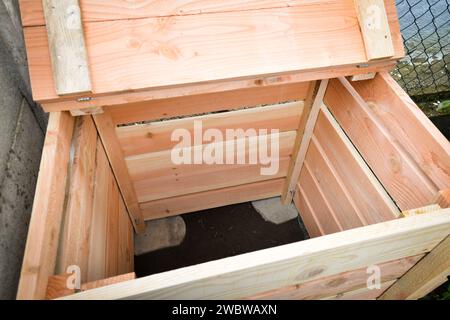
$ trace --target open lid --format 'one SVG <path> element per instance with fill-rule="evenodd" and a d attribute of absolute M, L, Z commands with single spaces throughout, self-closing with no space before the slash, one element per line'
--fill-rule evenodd
<path fill-rule="evenodd" d="M 396 61 L 404 55 L 403 46 L 394 0 L 294 0 L 286 1 L 264 0 L 216 0 L 212 1 L 176 0 L 135 1 L 123 0 L 101 1 L 89 0 L 21 0 L 21 9 L 34 99 L 39 102 L 53 102 L 79 98 L 193 85 L 197 84 L 307 72 L 310 80 L 335 76 L 336 68 L 344 66 L 376 65 L 380 61 Z M 57 89 L 61 81 L 69 82 L 63 90 Z M 47 5 L 44 15 L 43 1 Z"/>

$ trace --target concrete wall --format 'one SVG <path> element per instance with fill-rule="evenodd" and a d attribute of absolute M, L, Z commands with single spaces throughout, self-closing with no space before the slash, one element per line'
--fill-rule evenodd
<path fill-rule="evenodd" d="M 0 299 L 11 299 L 15 298 L 29 223 L 46 126 L 47 117 L 40 107 L 32 101 L 27 69 L 26 58 L 22 35 L 17 0 L 0 0 Z"/>

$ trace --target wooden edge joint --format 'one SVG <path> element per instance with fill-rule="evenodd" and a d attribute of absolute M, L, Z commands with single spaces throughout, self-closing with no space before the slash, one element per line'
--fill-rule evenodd
<path fill-rule="evenodd" d="M 374 79 L 376 75 L 376 72 L 369 72 L 367 73 L 357 74 L 349 77 L 349 80 L 352 81 L 361 81 Z"/>
<path fill-rule="evenodd" d="M 71 115 L 75 117 L 78 116 L 95 115 L 104 113 L 104 111 L 103 107 L 88 107 L 90 108 L 86 108 L 70 110 Z"/>

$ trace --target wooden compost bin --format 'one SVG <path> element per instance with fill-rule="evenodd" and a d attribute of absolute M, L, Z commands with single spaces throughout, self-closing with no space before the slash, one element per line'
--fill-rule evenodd
<path fill-rule="evenodd" d="M 20 0 L 34 98 L 50 115 L 18 293 L 20 299 L 68 298 L 107 299 L 261 299 L 406 299 L 419 298 L 445 281 L 450 269 L 450 144 L 387 73 L 404 53 L 394 1 L 312 0 L 305 1 L 237 0 L 156 0 L 152 1 Z M 312 239 L 136 279 L 133 273 L 133 233 L 144 230 L 144 221 L 280 195 L 283 203 L 295 203 Z M 280 138 L 279 172 L 274 176 L 260 175 L 261 164 L 211 165 L 174 165 L 169 157 L 172 149 L 171 133 L 178 128 L 192 129 L 195 120 L 201 120 L 205 128 L 279 129 L 268 138 Z M 380 266 L 382 283 L 379 289 L 366 288 L 368 266 Z M 80 267 L 81 292 L 66 287 L 68 266 Z M 257 152 L 247 146 L 247 155 Z"/>

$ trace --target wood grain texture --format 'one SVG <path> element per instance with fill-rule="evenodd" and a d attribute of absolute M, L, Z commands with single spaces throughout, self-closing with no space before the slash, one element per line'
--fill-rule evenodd
<path fill-rule="evenodd" d="M 381 60 L 368 64 L 364 69 L 357 65 L 339 66 L 329 68 L 301 71 L 295 71 L 277 75 L 254 76 L 243 79 L 236 79 L 215 81 L 182 86 L 157 88 L 134 92 L 111 93 L 99 96 L 90 94 L 83 95 L 84 98 L 88 97 L 91 99 L 76 99 L 72 97 L 59 97 L 55 100 L 51 99 L 41 103 L 46 112 L 55 112 L 65 110 L 95 109 L 113 106 L 122 107 L 126 106 L 133 107 L 129 112 L 125 107 L 118 115 L 117 121 L 124 121 L 118 124 L 171 117 L 176 116 L 175 107 L 171 107 L 166 114 L 160 108 L 152 112 L 152 108 L 145 107 L 159 105 L 166 99 L 180 98 L 180 103 L 186 103 L 192 100 L 189 96 L 198 95 L 194 102 L 198 103 L 199 107 L 204 106 L 203 112 L 208 112 L 207 105 L 200 104 L 203 99 L 216 101 L 208 106 L 212 111 L 216 111 L 258 104 L 269 104 L 278 102 L 304 99 L 303 90 L 297 91 L 296 87 L 313 80 L 354 75 L 368 72 L 391 71 L 395 66 L 395 61 L 387 61 Z M 200 111 L 191 112 L 191 110 L 182 113 L 183 109 L 176 111 L 183 115 L 195 114 Z M 152 100 L 159 100 L 155 104 L 151 104 Z M 113 113 L 118 108 L 111 108 Z M 293 98 L 288 97 L 293 94 Z"/>
<path fill-rule="evenodd" d="M 80 4 L 83 9 L 83 21 L 88 22 L 114 20 L 135 19 L 139 19 L 151 17 L 159 17 L 176 16 L 234 11 L 266 9 L 300 5 L 305 2 L 310 3 L 318 2 L 318 0 L 288 0 L 284 1 L 264 0 L 217 0 L 213 1 L 205 0 L 161 0 L 139 1 L 115 0 L 106 2 L 94 0 L 80 0 Z M 20 0 L 23 26 L 40 26 L 45 25 L 44 12 L 43 14 L 42 0 Z"/>
<path fill-rule="evenodd" d="M 352 85 L 358 93 L 367 103 L 373 112 L 383 123 L 391 136 L 404 148 L 409 155 L 419 166 L 436 186 L 438 190 L 444 190 L 449 188 L 450 184 L 450 142 L 439 131 L 426 116 L 388 73 L 381 72 L 372 80 L 367 81 L 353 82 Z"/>
<path fill-rule="evenodd" d="M 69 152 L 73 134 L 74 120 L 68 113 L 62 112 L 50 114 L 39 172 L 32 212 L 17 295 L 17 299 L 41 299 L 45 298 L 48 277 L 54 273 L 56 263 L 58 244 L 62 220 L 66 183 L 69 159 Z"/>
<path fill-rule="evenodd" d="M 56 273 L 63 274 L 69 266 L 76 265 L 81 269 L 81 281 L 86 283 L 88 274 L 89 251 L 93 210 L 94 181 L 97 147 L 97 132 L 91 117 L 77 117 L 74 133 L 73 150 L 73 159 L 71 163 L 70 182 L 68 192 L 67 203 L 64 215 L 64 225 L 59 248 L 58 263 Z"/>
<path fill-rule="evenodd" d="M 378 181 L 360 155 L 326 107 L 322 105 L 312 137 L 298 184 L 299 196 L 294 198 L 294 202 L 297 207 L 309 233 L 313 237 L 389 220 L 399 216 L 400 212 L 382 186 Z"/>
<path fill-rule="evenodd" d="M 364 287 L 351 291 L 343 293 L 338 294 L 323 299 L 325 300 L 374 300 L 382 294 L 388 288 L 395 283 L 395 279 L 390 281 L 384 282 L 380 284 L 380 288 L 370 289 Z"/>
<path fill-rule="evenodd" d="M 445 189 L 447 190 L 443 190 L 439 191 L 433 202 L 434 203 L 438 204 L 441 208 L 446 208 L 450 207 L 450 189 Z"/>
<path fill-rule="evenodd" d="M 107 191 L 108 195 L 108 215 L 106 225 L 106 272 L 106 277 L 112 277 L 119 274 L 119 243 L 121 239 L 119 239 L 120 207 L 120 198 L 119 196 L 120 192 L 114 176 L 110 174 L 109 178 Z"/>
<path fill-rule="evenodd" d="M 357 9 L 358 17 L 362 34 L 364 40 L 367 58 L 369 61 L 372 60 L 392 57 L 395 53 L 392 41 L 392 38 L 390 29 L 383 0 L 355 0 L 355 4 Z"/>
<path fill-rule="evenodd" d="M 179 299 L 229 299 L 246 297 L 285 286 L 294 285 L 374 264 L 378 264 L 428 252 L 448 235 L 450 226 L 450 209 L 444 209 L 439 212 L 399 219 L 345 231 L 326 236 L 219 260 L 138 279 L 130 282 L 92 290 L 68 297 L 68 299 Z"/>
<path fill-rule="evenodd" d="M 201 126 L 204 132 L 209 129 L 219 130 L 225 138 L 227 130 L 241 129 L 246 130 L 251 129 L 260 130 L 265 129 L 269 132 L 276 129 L 282 132 L 295 130 L 298 126 L 303 109 L 303 102 L 294 102 L 290 103 L 226 112 L 166 121 L 154 122 L 147 124 L 119 127 L 116 130 L 125 157 L 171 149 L 176 146 L 179 142 L 172 141 L 171 137 L 174 130 L 181 129 L 187 129 L 192 137 L 194 134 L 194 122 L 201 122 Z"/>
<path fill-rule="evenodd" d="M 367 62 L 364 46 L 356 16 L 356 11 L 352 0 L 339 1 L 333 0 L 325 2 L 303 3 L 299 6 L 208 14 L 84 23 L 85 33 L 94 95 L 192 84 L 230 79 L 283 74 L 295 71 L 313 71 L 347 65 L 355 65 Z M 34 96 L 37 101 L 48 101 L 56 98 L 51 71 L 45 27 L 27 27 L 25 35 Z M 403 47 L 393 0 L 387 7 L 396 50 L 393 59 L 403 57 Z M 326 24 L 322 22 L 324 6 L 329 13 Z M 327 38 L 327 46 L 323 45 L 323 38 Z"/>
<path fill-rule="evenodd" d="M 83 25 L 81 19 L 81 10 L 79 6 L 78 0 L 67 0 L 63 1 L 57 0 L 43 0 L 42 3 L 45 16 L 49 47 L 56 93 L 59 95 L 66 95 L 77 94 L 91 91 L 92 87 L 89 72 L 86 48 L 83 31 Z"/>
<path fill-rule="evenodd" d="M 290 286 L 267 292 L 262 293 L 245 299 L 251 300 L 313 300 L 336 296 L 343 293 L 353 291 L 362 288 L 367 288 L 367 282 L 369 275 L 367 271 L 368 266 L 363 268 L 345 272 L 335 275 L 311 281 L 295 286 Z M 415 256 L 387 262 L 379 265 L 381 278 L 382 283 L 398 279 L 421 259 L 424 255 Z"/>
<path fill-rule="evenodd" d="M 204 210 L 217 207 L 275 197 L 281 195 L 281 189 L 285 179 L 281 178 L 224 188 L 186 195 L 147 202 L 140 204 L 145 220 L 151 220 L 187 213 Z"/>
<path fill-rule="evenodd" d="M 292 201 L 295 190 L 303 165 L 317 119 L 322 102 L 328 83 L 328 79 L 317 82 L 311 82 L 310 87 L 305 102 L 305 106 L 303 115 L 297 130 L 297 135 L 294 147 L 292 159 L 289 168 L 286 179 L 286 184 L 283 191 L 282 198 L 282 203 L 287 204 L 291 203 Z"/>
<path fill-rule="evenodd" d="M 97 144 L 96 166 L 93 201 L 93 212 L 91 226 L 88 273 L 87 281 L 94 281 L 106 278 L 106 266 L 107 262 L 106 257 L 106 249 L 108 209 L 108 188 L 112 174 L 106 153 L 101 142 L 99 140 Z"/>
<path fill-rule="evenodd" d="M 421 207 L 431 202 L 438 190 L 418 164 L 413 161 L 405 149 L 388 130 L 385 124 L 365 101 L 359 95 L 345 78 L 331 80 L 324 101 L 337 120 L 372 170 L 402 211 Z"/>
<path fill-rule="evenodd" d="M 170 197 L 245 184 L 260 181 L 286 177 L 287 169 L 289 164 L 296 133 L 295 131 L 288 131 L 283 133 L 257 137 L 268 141 L 269 149 L 277 140 L 279 145 L 279 158 L 272 157 L 270 164 L 263 164 L 259 155 L 261 151 L 258 143 L 251 143 L 249 138 L 244 138 L 196 146 L 184 149 L 183 152 L 192 156 L 192 164 L 174 164 L 172 158 L 172 149 L 159 152 L 130 157 L 126 161 L 139 203 Z M 237 157 L 235 149 L 233 164 L 204 163 L 196 164 L 193 161 L 195 153 L 202 153 L 207 149 L 223 150 L 224 160 L 228 150 L 234 147 L 239 148 L 239 153 L 245 156 L 245 163 L 240 164 L 236 162 Z M 274 167 L 274 174 L 266 175 L 262 174 L 261 168 Z M 250 162 L 250 159 L 259 159 L 254 163 Z"/>
<path fill-rule="evenodd" d="M 450 274 L 450 236 L 448 236 L 401 278 L 379 298 L 383 300 L 402 299 L 407 299 L 409 300 L 421 298 L 439 286 L 447 281 L 447 278 Z"/>
<path fill-rule="evenodd" d="M 96 126 L 105 149 L 114 174 L 128 210 L 132 222 L 136 232 L 142 232 L 145 228 L 142 216 L 137 200 L 136 194 L 130 179 L 127 167 L 126 166 L 124 158 L 115 130 L 115 126 L 112 121 L 110 114 L 106 111 L 104 114 L 98 114 L 93 116 Z"/>

